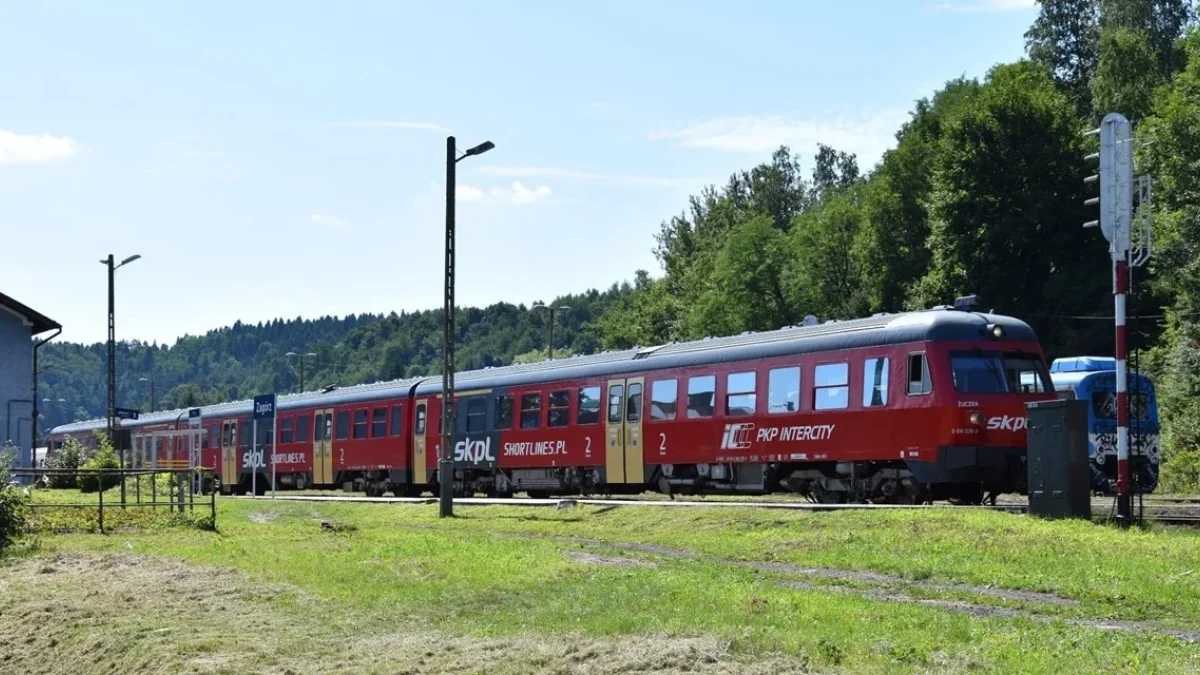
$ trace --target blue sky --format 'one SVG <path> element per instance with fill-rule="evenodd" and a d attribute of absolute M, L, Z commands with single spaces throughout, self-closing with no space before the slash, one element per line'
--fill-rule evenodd
<path fill-rule="evenodd" d="M 688 195 L 766 159 L 781 142 L 810 158 L 818 140 L 858 155 L 864 170 L 880 158 L 914 101 L 959 75 L 982 76 L 991 65 L 1021 57 L 1024 32 L 1035 15 L 1033 0 L 883 0 L 786 2 L 222 2 L 0 2 L 0 290 L 64 323 L 63 339 L 88 342 L 105 339 L 104 255 L 145 256 L 117 273 L 118 338 L 166 341 L 240 321 L 440 307 L 445 136 L 453 132 L 462 148 L 492 139 L 497 149 L 458 164 L 459 304 L 530 303 L 631 278 L 638 267 L 659 273 L 651 251 L 659 222 L 684 209 Z"/>

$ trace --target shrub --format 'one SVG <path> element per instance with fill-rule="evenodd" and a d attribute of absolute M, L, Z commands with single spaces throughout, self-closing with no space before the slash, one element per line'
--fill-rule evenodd
<path fill-rule="evenodd" d="M 14 541 L 17 535 L 25 529 L 28 513 L 28 506 L 27 501 L 20 489 L 11 487 L 0 487 L 0 552 Z"/>
<path fill-rule="evenodd" d="M 73 471 L 79 469 L 83 461 L 83 449 L 76 439 L 68 438 L 58 450 L 47 460 L 47 468 Z M 77 476 L 72 474 L 49 475 L 49 487 L 57 489 L 71 489 L 77 487 Z"/>
<path fill-rule="evenodd" d="M 85 470 L 106 469 L 119 469 L 119 460 L 111 445 L 105 438 L 90 459 L 85 462 L 81 468 Z M 106 490 L 119 484 L 119 477 L 115 475 L 108 475 L 100 476 L 93 474 L 81 474 L 78 479 L 78 488 L 84 492 L 94 492 L 99 489 Z"/>

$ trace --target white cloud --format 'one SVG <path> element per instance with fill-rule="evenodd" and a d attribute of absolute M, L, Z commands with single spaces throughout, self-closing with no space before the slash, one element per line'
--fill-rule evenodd
<path fill-rule="evenodd" d="M 1023 10 L 1033 8 L 1037 0 L 956 0 L 935 4 L 925 5 L 925 9 L 939 12 L 958 13 L 990 13 Z"/>
<path fill-rule="evenodd" d="M 12 165 L 44 163 L 72 156 L 77 152 L 76 142 L 70 137 L 53 136 L 47 133 L 37 134 L 21 134 L 16 132 L 0 129 L 0 165 Z"/>
<path fill-rule="evenodd" d="M 341 121 L 328 123 L 324 126 L 331 128 L 390 129 L 399 129 L 449 133 L 448 128 L 433 123 L 425 122 L 396 121 L 382 120 L 366 120 L 364 121 Z"/>
<path fill-rule="evenodd" d="M 871 166 L 895 142 L 895 134 L 901 124 L 909 118 L 905 110 L 887 110 L 852 117 L 834 116 L 827 118 L 795 119 L 779 116 L 745 116 L 720 118 L 694 124 L 685 128 L 653 134 L 651 138 L 676 140 L 684 147 L 760 153 L 772 151 L 782 145 L 787 145 L 798 151 L 805 151 L 822 143 L 838 150 L 857 154 L 861 166 Z"/>
<path fill-rule="evenodd" d="M 314 214 L 309 217 L 312 224 L 319 226 L 334 228 L 343 228 L 349 226 L 349 222 L 335 216 L 318 214 Z"/>
<path fill-rule="evenodd" d="M 457 185 L 455 191 L 457 200 L 465 202 L 477 202 L 483 199 L 485 193 L 481 189 L 468 185 Z"/>
<path fill-rule="evenodd" d="M 471 172 L 504 177 L 552 177 L 570 181 L 604 186 L 657 187 L 677 187 L 703 181 L 697 179 L 590 173 L 555 167 L 532 167 L 485 165 L 471 170 Z"/>
<path fill-rule="evenodd" d="M 511 189 L 501 188 L 491 188 L 490 195 L 494 198 L 512 203 L 516 205 L 524 205 L 536 203 L 550 197 L 551 189 L 545 185 L 541 185 L 533 189 L 529 189 L 519 182 L 513 182 Z"/>

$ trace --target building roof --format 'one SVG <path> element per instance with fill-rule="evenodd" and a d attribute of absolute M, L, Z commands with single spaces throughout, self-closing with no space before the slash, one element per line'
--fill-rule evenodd
<path fill-rule="evenodd" d="M 22 317 L 32 325 L 32 334 L 36 335 L 51 330 L 63 328 L 60 324 L 27 306 L 0 292 L 0 307 L 7 309 Z"/>

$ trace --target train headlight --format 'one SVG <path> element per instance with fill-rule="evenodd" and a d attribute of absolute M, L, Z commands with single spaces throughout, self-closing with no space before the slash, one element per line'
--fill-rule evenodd
<path fill-rule="evenodd" d="M 1002 339 L 1005 335 L 1005 330 L 1003 326 L 998 324 L 989 324 L 987 328 L 989 334 L 995 339 Z"/>
<path fill-rule="evenodd" d="M 981 412 L 973 412 L 970 416 L 970 422 L 975 425 L 982 426 L 986 421 L 985 415 Z"/>

